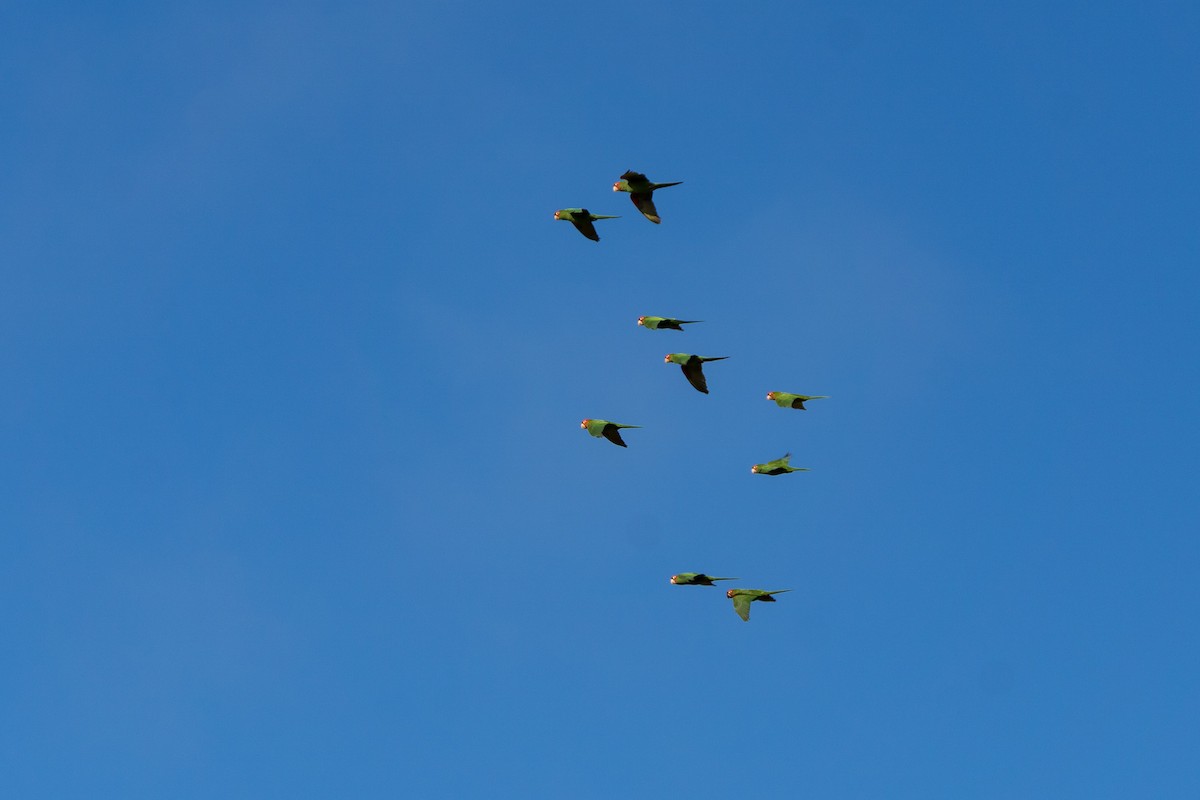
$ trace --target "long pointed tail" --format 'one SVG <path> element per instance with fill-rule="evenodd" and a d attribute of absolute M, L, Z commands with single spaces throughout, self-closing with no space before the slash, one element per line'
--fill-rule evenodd
<path fill-rule="evenodd" d="M 681 184 L 684 182 L 680 181 L 678 182 L 656 183 L 653 184 L 653 190 L 664 188 Z"/>

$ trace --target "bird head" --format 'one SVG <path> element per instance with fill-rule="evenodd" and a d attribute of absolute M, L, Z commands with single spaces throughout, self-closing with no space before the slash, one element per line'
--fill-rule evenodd
<path fill-rule="evenodd" d="M 623 179 L 614 183 L 613 188 L 614 192 L 627 190 L 629 184 Z"/>
<path fill-rule="evenodd" d="M 759 465 L 755 465 L 751 467 L 751 472 L 757 474 L 759 471 Z"/>
<path fill-rule="evenodd" d="M 767 393 L 766 398 L 766 399 L 770 400 L 774 400 L 775 398 L 775 392 L 772 391 Z"/>
<path fill-rule="evenodd" d="M 732 599 L 735 595 L 735 591 L 737 590 L 729 589 L 731 590 L 727 590 L 726 594 L 727 598 L 731 598 Z"/>
<path fill-rule="evenodd" d="M 644 325 L 645 316 L 640 316 L 637 321 L 637 325 L 641 326 L 645 326 Z"/>
<path fill-rule="evenodd" d="M 581 428 L 586 429 L 591 420 L 589 419 L 583 419 L 581 422 Z"/>
<path fill-rule="evenodd" d="M 558 220 L 562 219 L 562 212 L 563 211 L 559 210 L 554 212 L 554 220 Z"/>
<path fill-rule="evenodd" d="M 670 579 L 670 583 L 674 584 L 678 584 L 677 578 L 680 576 L 676 575 L 672 575 Z"/>

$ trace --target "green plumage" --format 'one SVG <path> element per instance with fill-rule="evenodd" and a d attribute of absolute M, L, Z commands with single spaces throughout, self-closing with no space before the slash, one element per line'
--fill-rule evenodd
<path fill-rule="evenodd" d="M 653 192 L 658 189 L 678 185 L 683 182 L 654 183 L 648 180 L 644 174 L 629 170 L 622 174 L 619 180 L 613 186 L 613 191 L 621 191 L 629 193 L 632 201 L 635 206 L 647 219 L 656 224 L 661 222 L 652 199 Z"/>
<path fill-rule="evenodd" d="M 599 237 L 593 225 L 593 220 L 620 218 L 616 216 L 591 214 L 587 209 L 579 208 L 558 209 L 554 214 L 554 220 L 571 222 L 579 232 L 587 238 L 599 242 Z"/>
<path fill-rule="evenodd" d="M 782 458 L 752 466 L 752 473 L 770 475 L 777 475 L 799 471 L 810 471 L 806 468 L 798 468 L 790 466 L 789 459 L 791 454 L 787 453 Z"/>
<path fill-rule="evenodd" d="M 621 447 L 627 447 L 620 434 L 620 429 L 629 428 L 639 428 L 640 426 L 617 423 L 601 419 L 583 419 L 580 426 L 592 436 L 598 438 L 602 437 Z"/>
<path fill-rule="evenodd" d="M 810 396 L 785 392 L 772 391 L 767 393 L 767 399 L 772 400 L 779 406 L 783 408 L 790 408 L 802 410 L 807 410 L 803 404 L 807 401 L 817 399 L 828 399 L 828 396 Z"/>
<path fill-rule="evenodd" d="M 768 591 L 749 589 L 731 589 L 726 592 L 728 598 L 732 599 L 735 612 L 745 621 L 749 621 L 750 605 L 753 601 L 770 602 L 776 602 L 772 595 L 787 592 L 792 590 L 784 590 Z"/>
<path fill-rule="evenodd" d="M 735 577 L 717 577 L 709 576 L 703 573 L 681 573 L 671 576 L 670 583 L 677 585 L 694 585 L 713 586 L 715 581 L 739 579 Z"/>
<path fill-rule="evenodd" d="M 640 316 L 638 320 L 637 324 L 651 330 L 670 329 L 672 330 L 683 331 L 682 325 L 703 322 L 698 320 L 684 320 L 654 316 Z"/>
<path fill-rule="evenodd" d="M 672 353 L 665 356 L 664 363 L 674 363 L 680 365 L 684 375 L 692 386 L 702 393 L 708 394 L 707 382 L 702 370 L 702 364 L 706 362 L 724 360 L 729 357 L 703 357 L 691 354 L 681 353 Z"/>

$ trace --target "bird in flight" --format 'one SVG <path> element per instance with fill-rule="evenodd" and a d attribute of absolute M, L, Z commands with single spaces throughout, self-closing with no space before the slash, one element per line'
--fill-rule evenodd
<path fill-rule="evenodd" d="M 632 201 L 635 206 L 647 219 L 656 224 L 662 223 L 654 204 L 652 197 L 655 190 L 677 185 L 683 182 L 654 183 L 648 180 L 644 174 L 630 170 L 622 174 L 620 178 L 613 186 L 613 191 L 621 191 L 629 193 Z"/>
<path fill-rule="evenodd" d="M 671 353 L 666 355 L 664 359 L 664 363 L 674 363 L 680 365 L 683 373 L 691 385 L 699 392 L 708 394 L 707 382 L 702 370 L 702 364 L 713 361 L 724 360 L 729 357 L 705 357 L 684 353 Z"/>
<path fill-rule="evenodd" d="M 802 410 L 807 410 L 803 404 L 807 401 L 817 399 L 828 399 L 828 396 L 810 396 L 785 392 L 772 391 L 767 393 L 766 398 L 775 402 L 782 408 L 790 408 Z"/>
<path fill-rule="evenodd" d="M 579 232 L 587 238 L 599 242 L 599 237 L 593 224 L 593 220 L 620 218 L 616 216 L 591 214 L 586 208 L 568 208 L 557 210 L 554 214 L 554 220 L 570 221 Z"/>
<path fill-rule="evenodd" d="M 770 475 L 777 475 L 799 471 L 810 471 L 806 468 L 798 468 L 790 466 L 789 461 L 791 453 L 786 453 L 782 458 L 752 466 L 751 473 Z"/>
<path fill-rule="evenodd" d="M 638 428 L 642 426 L 621 424 L 601 419 L 582 419 L 581 428 L 585 429 L 592 436 L 598 438 L 602 437 L 621 447 L 627 447 L 620 434 L 620 429 L 627 428 Z"/>
<path fill-rule="evenodd" d="M 749 589 L 731 589 L 726 592 L 727 597 L 732 599 L 735 612 L 745 621 L 749 621 L 750 607 L 751 602 L 757 601 L 768 602 L 776 602 L 772 595 L 790 591 L 786 590 L 768 591 Z"/>

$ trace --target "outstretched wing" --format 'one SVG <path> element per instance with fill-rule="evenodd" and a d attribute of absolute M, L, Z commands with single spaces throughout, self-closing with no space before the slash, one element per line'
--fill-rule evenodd
<path fill-rule="evenodd" d="M 700 392 L 707 394 L 708 392 L 705 375 L 704 377 L 702 370 L 702 362 L 694 356 L 681 366 L 683 373 L 691 385 Z"/>
<path fill-rule="evenodd" d="M 577 230 L 588 239 L 595 241 L 599 241 L 599 237 L 591 220 L 579 215 L 574 215 L 571 221 Z"/>
<path fill-rule="evenodd" d="M 619 177 L 624 180 L 632 182 L 648 182 L 648 180 L 644 174 L 632 170 L 628 170 Z"/>
<path fill-rule="evenodd" d="M 735 612 L 745 621 L 749 621 L 751 597 L 737 593 L 732 599 Z"/>
<path fill-rule="evenodd" d="M 655 206 L 652 199 L 652 192 L 631 192 L 630 195 L 632 201 L 635 206 L 647 219 L 656 224 L 660 224 L 661 220 L 657 213 Z M 639 177 L 644 179 L 644 175 Z"/>
<path fill-rule="evenodd" d="M 615 424 L 610 423 L 605 425 L 602 431 L 603 437 L 615 444 L 622 447 L 627 447 L 620 434 L 619 429 Z"/>

